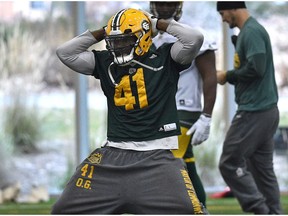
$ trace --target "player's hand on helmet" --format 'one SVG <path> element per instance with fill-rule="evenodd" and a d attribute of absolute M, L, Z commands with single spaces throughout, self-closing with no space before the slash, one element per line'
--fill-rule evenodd
<path fill-rule="evenodd" d="M 142 10 L 143 13 L 147 16 L 151 23 L 152 33 L 152 37 L 155 37 L 158 33 L 157 25 L 158 19 L 157 17 L 147 12 Z"/>
<path fill-rule="evenodd" d="M 203 114 L 201 114 L 199 118 L 187 132 L 186 135 L 190 135 L 193 134 L 191 144 L 194 145 L 198 145 L 208 139 L 210 131 L 211 121 L 211 117 L 206 116 Z"/>

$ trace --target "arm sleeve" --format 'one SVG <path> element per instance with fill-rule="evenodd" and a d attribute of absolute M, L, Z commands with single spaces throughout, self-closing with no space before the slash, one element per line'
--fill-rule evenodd
<path fill-rule="evenodd" d="M 83 74 L 90 75 L 92 74 L 95 66 L 95 60 L 93 52 L 87 50 L 88 48 L 97 42 L 97 41 L 90 32 L 88 29 L 87 31 L 67 42 L 57 48 L 56 53 L 61 62 L 71 69 L 75 71 Z"/>
<path fill-rule="evenodd" d="M 256 54 L 252 56 L 249 57 L 247 63 L 242 67 L 238 69 L 228 71 L 227 74 L 227 81 L 232 84 L 239 81 L 242 82 L 249 82 L 255 80 L 255 78 L 259 78 L 263 77 L 265 71 L 266 65 L 266 58 L 265 54 L 261 53 L 262 54 Z"/>
<path fill-rule="evenodd" d="M 246 60 L 244 58 L 245 61 L 243 65 L 240 66 L 240 67 L 230 71 L 228 71 L 227 76 L 227 81 L 232 84 L 236 82 L 249 82 L 253 81 L 258 78 L 260 78 L 264 76 L 267 61 L 266 58 L 267 58 L 266 53 L 265 43 L 262 37 L 256 30 L 250 29 L 250 31 L 245 33 L 242 40 L 244 44 Z"/>
<path fill-rule="evenodd" d="M 183 24 L 181 24 L 173 20 L 172 20 L 167 28 L 167 32 L 178 39 L 173 45 L 171 48 L 171 56 L 174 61 L 181 64 L 187 64 L 191 63 L 194 58 L 195 58 L 201 47 L 203 43 L 204 38 L 201 32 L 195 29 L 194 29 L 187 25 Z"/>

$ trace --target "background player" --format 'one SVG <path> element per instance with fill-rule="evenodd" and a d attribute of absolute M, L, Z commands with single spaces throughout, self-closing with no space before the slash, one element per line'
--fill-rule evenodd
<path fill-rule="evenodd" d="M 202 183 L 197 173 L 192 145 L 198 145 L 205 141 L 209 136 L 212 113 L 216 97 L 216 91 L 217 83 L 215 61 L 216 42 L 209 38 L 203 29 L 198 28 L 204 35 L 204 42 L 199 52 L 189 68 L 181 72 L 178 84 L 178 90 L 176 96 L 177 109 L 180 120 L 181 134 L 178 138 L 179 142 L 179 149 L 173 151 L 174 156 L 178 158 L 183 158 L 187 165 L 188 172 L 193 184 L 198 197 L 201 202 L 206 206 L 206 194 Z M 183 1 L 158 1 L 150 1 L 150 10 L 152 14 L 159 18 L 178 21 L 181 17 L 182 13 Z M 152 40 L 157 49 L 160 46 L 165 43 L 175 42 L 176 38 L 164 32 L 161 32 Z M 204 104 L 203 109 L 201 104 L 202 94 L 204 97 Z"/>

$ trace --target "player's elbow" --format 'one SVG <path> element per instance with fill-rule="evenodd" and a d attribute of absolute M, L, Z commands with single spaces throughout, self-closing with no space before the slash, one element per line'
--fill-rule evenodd
<path fill-rule="evenodd" d="M 191 53 L 190 58 L 191 56 L 191 61 L 196 57 L 199 52 L 201 47 L 203 44 L 204 40 L 204 36 L 200 31 L 196 30 L 194 30 L 193 36 L 193 40 L 191 44 L 190 51 Z"/>
<path fill-rule="evenodd" d="M 57 46 L 56 53 L 57 57 L 63 62 L 65 58 L 64 50 L 60 45 L 58 48 Z"/>
<path fill-rule="evenodd" d="M 196 57 L 199 52 L 204 40 L 204 36 L 203 35 L 200 31 L 196 30 L 192 30 L 194 31 L 191 34 L 191 41 L 183 46 L 183 50 L 187 50 L 187 52 L 186 54 L 182 56 L 182 64 L 187 64 L 192 62 Z"/>

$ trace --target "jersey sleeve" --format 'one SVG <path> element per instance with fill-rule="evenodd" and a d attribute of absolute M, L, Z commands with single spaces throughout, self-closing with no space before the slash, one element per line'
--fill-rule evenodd
<path fill-rule="evenodd" d="M 88 48 L 97 42 L 89 30 L 86 31 L 80 35 L 66 42 L 57 48 L 56 53 L 58 57 L 66 66 L 75 71 L 86 75 L 91 75 L 93 71 L 94 65 L 94 60 L 93 53 L 89 51 L 88 52 Z"/>
<path fill-rule="evenodd" d="M 205 31 L 204 30 L 199 28 L 199 32 L 200 30 L 201 32 L 204 36 L 204 40 L 199 52 L 197 56 L 198 56 L 204 53 L 209 50 L 214 51 L 218 49 L 218 47 L 215 39 Z"/>
<path fill-rule="evenodd" d="M 195 58 L 201 47 L 203 43 L 203 38 L 204 40 L 202 33 L 196 29 L 190 27 L 190 26 L 183 24 L 181 24 L 173 20 L 169 23 L 166 32 L 170 34 L 178 39 L 173 45 L 170 52 L 171 56 L 174 60 L 175 61 L 181 64 L 186 64 L 190 62 Z"/>

